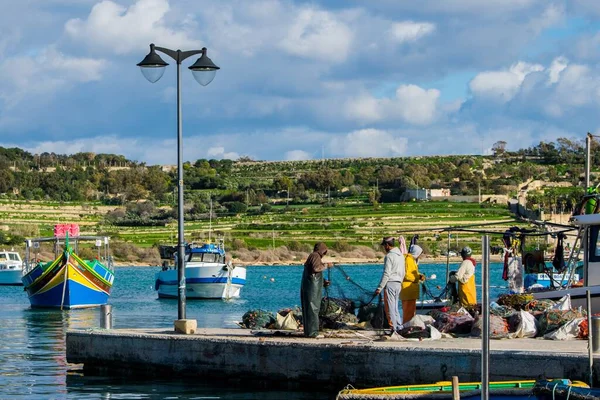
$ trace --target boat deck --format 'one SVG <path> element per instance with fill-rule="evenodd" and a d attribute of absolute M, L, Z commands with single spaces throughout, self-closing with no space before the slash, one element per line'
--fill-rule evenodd
<path fill-rule="evenodd" d="M 67 359 L 69 363 L 83 364 L 84 371 L 103 374 L 117 374 L 152 375 L 168 371 L 183 376 L 199 376 L 283 382 L 287 383 L 314 382 L 342 387 L 348 384 L 358 387 L 416 384 L 448 380 L 455 374 L 463 381 L 480 381 L 481 340 L 476 338 L 459 338 L 434 340 L 381 341 L 375 332 L 359 331 L 332 331 L 317 339 L 304 338 L 300 334 L 281 331 L 253 331 L 241 329 L 201 329 L 191 335 L 178 334 L 169 329 L 71 330 L 67 332 Z M 588 364 L 587 341 L 554 341 L 539 339 L 508 339 L 490 341 L 490 380 L 533 379 L 563 377 L 587 382 L 589 368 Z M 600 353 L 595 358 L 595 376 L 600 376 Z"/>

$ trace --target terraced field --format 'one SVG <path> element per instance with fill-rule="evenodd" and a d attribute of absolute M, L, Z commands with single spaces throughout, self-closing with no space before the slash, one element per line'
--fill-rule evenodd
<path fill-rule="evenodd" d="M 272 212 L 259 215 L 245 215 L 219 217 L 210 221 L 186 221 L 185 232 L 187 241 L 200 241 L 208 239 L 209 231 L 213 238 L 218 235 L 224 236 L 227 244 L 235 240 L 250 248 L 263 249 L 289 245 L 293 242 L 311 244 L 317 241 L 324 241 L 331 245 L 337 244 L 370 246 L 377 245 L 382 236 L 403 234 L 408 239 L 415 233 L 420 234 L 420 240 L 434 255 L 447 247 L 447 233 L 440 230 L 449 227 L 457 227 L 476 224 L 487 225 L 481 229 L 499 232 L 517 224 L 505 206 L 471 203 L 425 202 L 382 204 L 376 208 L 366 204 L 339 204 L 334 207 L 322 206 L 294 206 L 287 209 L 276 206 Z M 27 227 L 26 231 L 41 235 L 50 235 L 54 223 L 79 223 L 83 234 L 109 233 L 115 241 L 128 242 L 137 246 L 147 248 L 160 243 L 175 243 L 177 238 L 177 222 L 163 227 L 115 227 L 102 224 L 104 214 L 116 208 L 115 206 L 13 202 L 0 204 L 0 225 L 9 230 Z M 451 246 L 456 247 L 468 244 L 476 246 L 480 243 L 481 234 L 468 232 L 452 232 Z"/>

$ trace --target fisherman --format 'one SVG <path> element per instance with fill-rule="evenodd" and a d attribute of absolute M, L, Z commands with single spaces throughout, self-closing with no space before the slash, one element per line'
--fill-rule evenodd
<path fill-rule="evenodd" d="M 405 255 L 405 275 L 402 283 L 402 287 L 400 295 L 400 299 L 402 300 L 402 311 L 403 323 L 410 321 L 416 314 L 416 302 L 420 295 L 420 283 L 425 279 L 424 275 L 420 274 L 418 270 L 418 260 L 424 250 L 418 245 L 414 244 L 410 246 L 408 254 Z"/>
<path fill-rule="evenodd" d="M 330 263 L 323 263 L 322 257 L 327 254 L 327 247 L 325 243 L 320 242 L 315 244 L 313 252 L 309 255 L 304 265 L 304 270 L 301 285 L 301 300 L 303 320 L 304 336 L 314 338 L 318 337 L 319 331 L 319 314 L 322 298 L 322 289 L 324 285 L 324 281 L 322 272 L 333 265 Z M 329 282 L 326 281 L 326 286 Z"/>
<path fill-rule="evenodd" d="M 470 247 L 466 246 L 459 252 L 463 260 L 456 274 L 450 277 L 451 283 L 458 282 L 458 295 L 461 306 L 472 306 L 477 304 L 475 280 L 475 273 L 476 261 L 471 257 L 472 251 Z"/>
<path fill-rule="evenodd" d="M 392 334 L 395 332 L 400 331 L 403 327 L 399 313 L 398 302 L 402 287 L 402 283 L 405 273 L 405 260 L 404 255 L 400 252 L 399 248 L 395 246 L 395 239 L 392 237 L 385 237 L 381 243 L 386 253 L 384 261 L 384 271 L 380 282 L 374 294 L 377 296 L 384 290 L 384 299 L 385 311 Z"/>

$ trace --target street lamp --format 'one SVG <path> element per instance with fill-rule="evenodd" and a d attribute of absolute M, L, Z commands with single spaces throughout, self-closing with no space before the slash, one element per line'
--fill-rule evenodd
<path fill-rule="evenodd" d="M 181 82 L 180 75 L 181 62 L 194 55 L 201 54 L 197 61 L 189 67 L 196 81 L 203 86 L 208 85 L 214 78 L 219 67 L 214 64 L 207 55 L 207 49 L 185 51 L 177 50 L 176 51 L 150 44 L 150 52 L 138 65 L 145 78 L 153 84 L 163 76 L 167 64 L 155 51 L 160 51 L 175 60 L 177 64 L 177 137 L 178 149 L 177 153 L 178 171 L 178 244 L 177 249 L 178 289 L 178 320 L 186 319 L 186 295 L 185 272 L 184 216 L 183 177 L 183 166 L 182 157 L 183 153 L 182 134 Z"/>

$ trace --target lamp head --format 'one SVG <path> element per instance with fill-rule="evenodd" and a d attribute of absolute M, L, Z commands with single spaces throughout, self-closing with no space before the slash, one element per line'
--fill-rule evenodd
<path fill-rule="evenodd" d="M 141 62 L 137 64 L 140 68 L 141 71 L 144 76 L 149 82 L 154 83 L 160 79 L 164 73 L 165 68 L 168 64 L 157 54 L 154 48 L 155 46 L 154 44 L 150 44 L 150 52 Z"/>
<path fill-rule="evenodd" d="M 216 74 L 216 71 L 220 69 L 219 67 L 214 64 L 210 58 L 206 54 L 208 50 L 204 47 L 202 50 L 202 54 L 194 64 L 189 67 L 193 74 L 193 75 L 197 82 L 204 86 L 208 85 L 214 78 Z"/>

